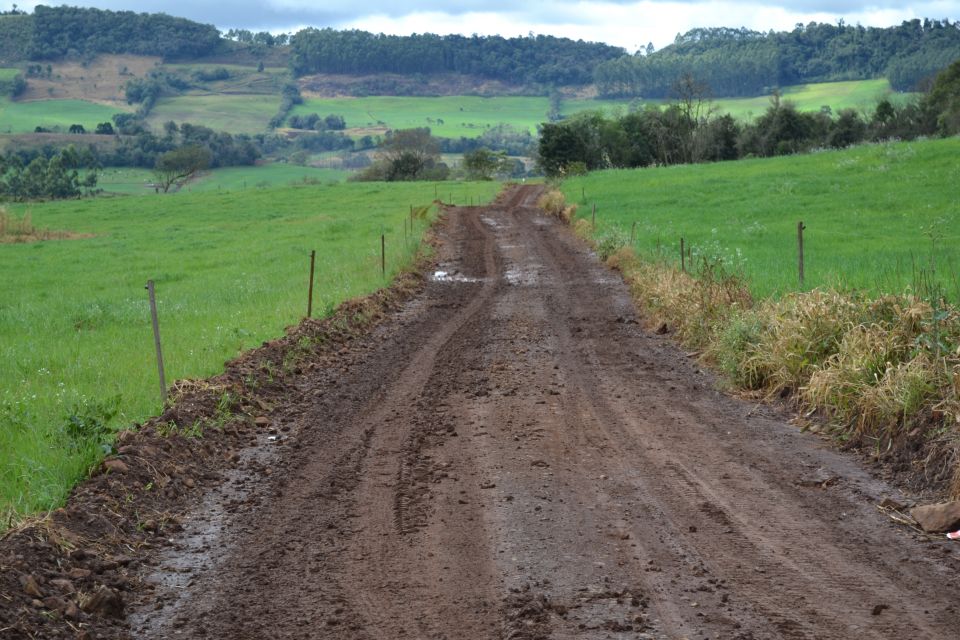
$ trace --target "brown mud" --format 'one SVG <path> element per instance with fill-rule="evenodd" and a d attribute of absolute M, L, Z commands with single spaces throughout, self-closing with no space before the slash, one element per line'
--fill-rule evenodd
<path fill-rule="evenodd" d="M 439 263 L 427 284 L 324 325 L 317 346 L 297 352 L 298 337 L 233 371 L 164 420 L 190 424 L 191 411 L 208 416 L 225 391 L 240 383 L 222 426 L 203 438 L 157 437 L 158 423 L 129 438 L 124 471 L 100 474 L 44 525 L 13 533 L 0 547 L 0 637 L 308 639 L 825 638 L 948 638 L 960 627 L 960 562 L 952 546 L 896 524 L 876 507 L 885 498 L 909 499 L 815 436 L 797 431 L 777 409 L 756 407 L 718 393 L 714 379 L 672 343 L 641 328 L 626 287 L 560 224 L 535 210 L 539 187 L 518 187 L 490 206 L 452 209 L 440 230 Z M 125 489 L 140 508 L 136 518 L 116 494 Z M 141 490 L 165 477 L 163 489 Z"/>

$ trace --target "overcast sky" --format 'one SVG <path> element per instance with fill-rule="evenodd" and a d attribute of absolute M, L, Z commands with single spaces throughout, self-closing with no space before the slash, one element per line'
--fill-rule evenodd
<path fill-rule="evenodd" d="M 501 0 L 406 0 L 368 0 L 361 2 L 342 0 L 232 0 L 228 5 L 219 0 L 105 0 L 82 1 L 58 0 L 45 2 L 18 2 L 19 7 L 30 10 L 35 4 L 92 6 L 105 9 L 161 12 L 215 25 L 224 31 L 230 28 L 294 32 L 306 26 L 362 29 L 376 32 L 403 34 L 427 32 L 514 36 L 534 33 L 605 42 L 626 48 L 630 53 L 651 41 L 658 49 L 672 42 L 676 34 L 697 27 L 746 27 L 760 31 L 792 29 L 797 23 L 846 21 L 871 26 L 889 26 L 917 17 L 960 19 L 960 0 L 923 1 L 908 3 L 886 0 L 784 0 L 776 2 L 677 0 L 607 1 L 585 0 L 539 0 L 522 2 Z M 10 9 L 11 3 L 0 1 L 0 6 Z"/>

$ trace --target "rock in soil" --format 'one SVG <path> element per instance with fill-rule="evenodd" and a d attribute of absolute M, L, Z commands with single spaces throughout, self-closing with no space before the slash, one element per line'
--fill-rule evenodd
<path fill-rule="evenodd" d="M 925 532 L 932 533 L 942 533 L 955 530 L 960 526 L 960 500 L 951 502 L 917 507 L 911 510 L 910 514 L 918 523 Z"/>

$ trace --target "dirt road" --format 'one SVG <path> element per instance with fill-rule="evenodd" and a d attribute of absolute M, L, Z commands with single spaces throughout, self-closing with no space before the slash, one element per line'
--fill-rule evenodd
<path fill-rule="evenodd" d="M 772 412 L 718 394 L 714 379 L 667 340 L 642 331 L 623 283 L 573 240 L 566 229 L 535 211 L 536 186 L 514 189 L 495 206 L 453 210 L 442 233 L 441 267 L 422 295 L 342 358 L 342 366 L 306 373 L 288 403 L 275 407 L 270 419 L 281 428 L 250 450 L 242 472 L 207 498 L 156 568 L 155 591 L 131 618 L 137 638 L 311 639 L 718 638 L 949 638 L 960 628 L 957 554 L 891 523 L 874 505 L 895 492 L 811 435 L 800 433 Z"/>

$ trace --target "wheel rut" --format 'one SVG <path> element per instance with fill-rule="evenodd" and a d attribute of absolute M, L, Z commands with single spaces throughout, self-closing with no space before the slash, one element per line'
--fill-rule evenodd
<path fill-rule="evenodd" d="M 204 544 L 174 548 L 190 577 L 173 585 L 163 577 L 173 558 L 161 559 L 154 595 L 130 618 L 135 638 L 523 639 L 570 638 L 941 638 L 953 636 L 959 624 L 956 553 L 891 524 L 873 506 L 892 490 L 846 457 L 790 426 L 772 410 L 759 410 L 717 393 L 714 379 L 674 346 L 642 329 L 625 286 L 559 224 L 535 209 L 539 186 L 511 188 L 491 206 L 452 209 L 440 231 L 437 274 L 420 295 L 360 343 L 332 370 L 305 372 L 287 406 L 276 407 L 293 425 L 288 441 L 262 456 L 270 474 L 208 498 L 184 537 L 207 531 Z M 831 477 L 826 485 L 806 482 L 811 477 Z"/>

